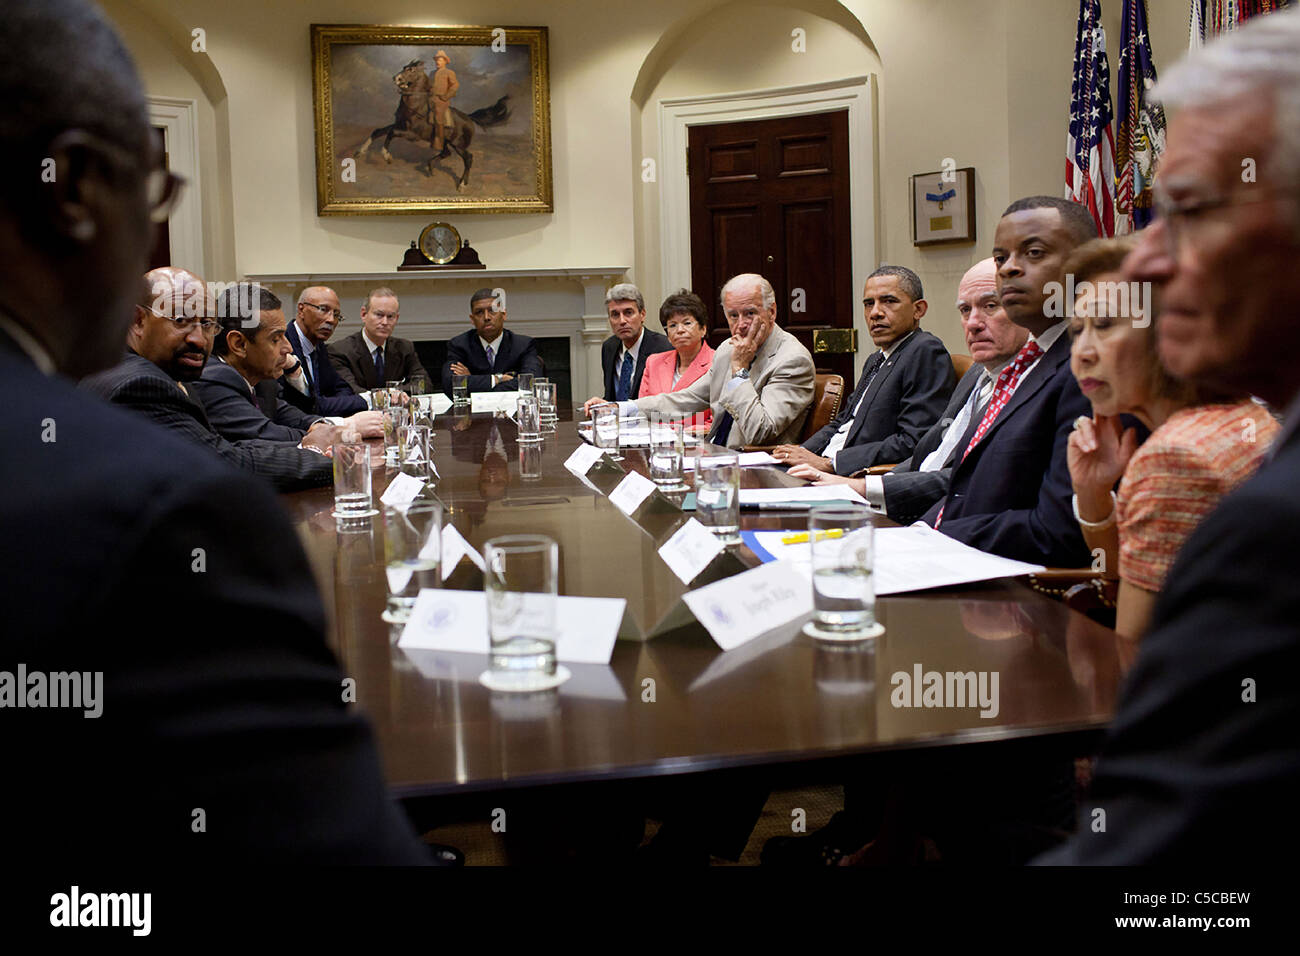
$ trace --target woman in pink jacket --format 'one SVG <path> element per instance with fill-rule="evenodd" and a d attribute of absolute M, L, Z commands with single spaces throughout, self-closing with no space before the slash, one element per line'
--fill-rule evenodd
<path fill-rule="evenodd" d="M 643 397 L 686 388 L 707 373 L 711 367 L 714 351 L 705 340 L 707 328 L 707 314 L 702 298 L 690 291 L 682 289 L 666 297 L 659 310 L 660 321 L 675 350 L 651 355 L 646 359 L 638 397 Z M 712 423 L 712 411 L 705 410 L 683 421 L 697 431 L 707 431 Z"/>

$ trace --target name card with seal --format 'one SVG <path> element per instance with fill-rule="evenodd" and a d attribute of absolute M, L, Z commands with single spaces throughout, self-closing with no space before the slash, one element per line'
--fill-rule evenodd
<path fill-rule="evenodd" d="M 441 557 L 442 577 L 444 581 L 450 576 L 463 556 L 468 556 L 481 572 L 485 570 L 485 563 L 482 556 L 463 536 L 452 524 L 445 524 L 442 529 L 441 536 L 442 553 Z"/>
<path fill-rule="evenodd" d="M 654 482 L 637 472 L 629 472 L 626 476 L 609 495 L 609 501 L 626 515 L 630 516 L 656 488 Z"/>
<path fill-rule="evenodd" d="M 406 509 L 425 487 L 425 480 L 405 473 L 398 473 L 390 483 L 380 499 L 384 505 L 399 509 Z"/>
<path fill-rule="evenodd" d="M 694 616 L 723 650 L 728 651 L 779 627 L 799 622 L 811 615 L 813 608 L 809 572 L 788 561 L 775 561 L 686 593 L 683 600 Z"/>
<path fill-rule="evenodd" d="M 565 462 L 565 468 L 577 475 L 585 475 L 595 463 L 603 457 L 603 450 L 584 443 L 573 452 Z"/>
<path fill-rule="evenodd" d="M 658 551 L 659 555 L 684 584 L 688 584 L 703 571 L 716 556 L 725 549 L 714 534 L 692 516 L 683 524 Z"/>
<path fill-rule="evenodd" d="M 422 589 L 409 619 L 397 643 L 404 649 L 427 649 L 463 653 L 488 654 L 489 647 L 486 595 L 481 591 Z M 556 658 L 564 662 L 587 664 L 609 664 L 626 607 L 626 599 L 561 596 L 556 599 Z"/>

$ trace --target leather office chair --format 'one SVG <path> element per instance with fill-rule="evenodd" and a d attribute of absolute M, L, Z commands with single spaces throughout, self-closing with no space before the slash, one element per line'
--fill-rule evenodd
<path fill-rule="evenodd" d="M 844 379 L 840 374 L 816 372 L 815 377 L 813 399 L 803 432 L 797 443 L 805 442 L 813 435 L 832 421 L 840 409 L 844 390 Z M 744 446 L 743 451 L 770 451 L 778 446 L 772 444 Z"/>
<path fill-rule="evenodd" d="M 951 357 L 952 365 L 958 381 L 965 375 L 973 363 L 973 358 L 968 355 L 963 355 L 953 354 Z"/>

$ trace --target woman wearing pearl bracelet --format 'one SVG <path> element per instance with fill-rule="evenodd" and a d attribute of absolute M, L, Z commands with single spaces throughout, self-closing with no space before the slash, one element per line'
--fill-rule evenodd
<path fill-rule="evenodd" d="M 1120 265 L 1136 244 L 1130 239 L 1102 239 L 1078 247 L 1066 262 L 1063 270 L 1074 279 L 1076 294 L 1069 329 L 1072 345 L 1071 368 L 1095 415 L 1078 419 L 1067 449 L 1074 492 L 1074 512 L 1102 577 L 1119 580 L 1116 631 L 1135 642 L 1145 633 L 1158 592 L 1184 540 L 1221 498 L 1256 471 L 1279 428 L 1267 411 L 1245 395 L 1235 395 L 1192 386 L 1169 377 L 1159 363 L 1156 331 L 1149 318 L 1156 312 L 1143 293 L 1147 287 L 1127 282 Z M 1152 431 L 1139 449 L 1134 429 L 1122 430 L 1119 415 L 1130 414 Z"/>

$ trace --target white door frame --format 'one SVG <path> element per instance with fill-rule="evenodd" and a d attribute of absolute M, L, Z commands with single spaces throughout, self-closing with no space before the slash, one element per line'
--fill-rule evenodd
<path fill-rule="evenodd" d="M 690 126 L 848 110 L 850 192 L 853 282 L 860 281 L 876 267 L 875 132 L 876 75 L 871 75 L 783 89 L 664 99 L 659 102 L 660 156 L 660 224 L 661 258 L 660 289 L 691 287 L 689 177 L 685 160 Z M 859 373 L 869 351 L 861 349 L 857 357 Z"/>
<path fill-rule="evenodd" d="M 170 169 L 185 178 L 187 182 L 180 199 L 169 220 L 170 264 L 207 276 L 202 215 L 197 124 L 197 105 L 195 100 L 161 96 L 148 96 L 149 119 L 152 125 L 163 127 Z"/>

